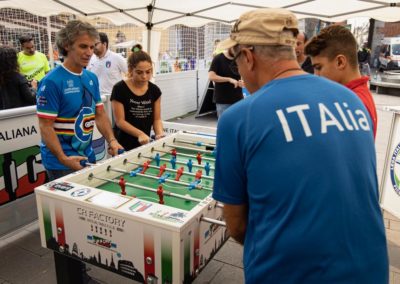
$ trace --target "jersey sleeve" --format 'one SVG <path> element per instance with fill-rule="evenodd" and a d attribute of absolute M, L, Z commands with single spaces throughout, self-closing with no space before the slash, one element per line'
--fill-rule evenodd
<path fill-rule="evenodd" d="M 122 55 L 117 54 L 119 68 L 120 70 L 120 72 L 127 73 L 128 71 L 127 60 L 121 56 Z"/>
<path fill-rule="evenodd" d="M 96 108 L 104 108 L 104 102 L 103 104 L 102 99 L 100 93 L 99 82 L 97 77 L 94 73 L 90 73 L 92 74 L 92 80 L 93 80 L 95 85 L 94 88 L 94 96 L 93 98 L 95 102 L 96 106 Z"/>
<path fill-rule="evenodd" d="M 124 104 L 124 98 L 123 94 L 124 92 L 122 86 L 123 88 L 123 81 L 119 81 L 121 82 L 116 83 L 113 88 L 112 91 L 110 99 L 110 101 L 114 100 L 119 102 L 123 104 Z"/>
<path fill-rule="evenodd" d="M 160 98 L 160 97 L 162 93 L 159 87 L 156 85 L 150 82 L 151 84 L 152 97 L 154 102 L 159 98 Z"/>
<path fill-rule="evenodd" d="M 215 174 L 213 194 L 214 199 L 227 204 L 238 205 L 248 203 L 247 189 L 246 185 L 247 181 L 246 176 L 246 172 L 242 158 L 244 156 L 241 147 L 245 142 L 244 140 L 246 135 L 242 132 L 246 129 L 242 125 L 238 125 L 236 118 L 237 114 L 233 112 L 225 113 L 218 122 Z"/>
<path fill-rule="evenodd" d="M 37 108 L 37 116 L 40 118 L 50 119 L 55 120 L 58 115 L 60 106 L 60 97 L 61 95 L 59 90 L 52 80 L 43 79 L 39 84 L 36 98 Z"/>
<path fill-rule="evenodd" d="M 48 63 L 47 57 L 43 54 L 42 58 L 44 65 L 44 69 L 45 73 L 49 72 L 50 70 L 49 61 Z"/>
<path fill-rule="evenodd" d="M 219 60 L 219 55 L 216 55 L 213 59 L 210 66 L 209 71 L 209 72 L 212 71 L 216 73 L 217 75 L 218 73 Z"/>

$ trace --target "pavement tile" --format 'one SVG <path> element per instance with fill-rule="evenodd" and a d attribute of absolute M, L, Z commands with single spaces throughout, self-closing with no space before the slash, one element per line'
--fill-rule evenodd
<path fill-rule="evenodd" d="M 390 230 L 399 231 L 400 231 L 400 221 L 392 219 L 390 219 L 389 222 L 389 226 Z"/>
<path fill-rule="evenodd" d="M 388 283 L 393 284 L 400 284 L 400 274 L 398 273 L 390 273 L 392 274 L 391 277 L 390 282 Z"/>
<path fill-rule="evenodd" d="M 31 252 L 21 248 L 12 244 L 10 244 L 0 249 L 0 278 L 10 282 L 14 284 L 26 284 L 28 280 L 33 279 L 41 275 L 49 273 L 49 271 L 54 271 L 53 263 L 51 259 L 44 257 L 39 256 Z"/>
<path fill-rule="evenodd" d="M 390 230 L 386 230 L 386 237 L 388 241 L 389 244 L 389 242 L 394 246 L 400 247 L 400 232 L 398 231 Z"/>
<path fill-rule="evenodd" d="M 193 283 L 194 284 L 211 283 L 211 282 L 221 270 L 224 265 L 224 263 L 217 261 L 213 258 L 205 267 L 200 273 Z"/>
<path fill-rule="evenodd" d="M 13 242 L 13 245 L 15 245 L 21 248 L 29 251 L 39 256 L 42 256 L 51 252 L 50 250 L 41 246 L 40 236 L 40 232 L 38 230 L 31 232 L 28 234 Z"/>
<path fill-rule="evenodd" d="M 217 274 L 212 280 L 211 282 L 205 282 L 203 283 L 218 284 L 223 284 L 227 283 L 232 284 L 243 284 L 244 282 L 244 276 L 243 269 L 233 266 L 226 264 L 224 264 L 220 271 Z"/>
<path fill-rule="evenodd" d="M 231 238 L 225 244 L 218 252 L 214 257 L 214 259 L 240 268 L 243 268 L 243 261 L 242 263 L 243 255 L 243 246 L 236 242 Z"/>
<path fill-rule="evenodd" d="M 388 251 L 390 267 L 390 271 L 400 273 L 400 247 L 396 246 L 394 246 L 389 240 L 388 243 Z"/>

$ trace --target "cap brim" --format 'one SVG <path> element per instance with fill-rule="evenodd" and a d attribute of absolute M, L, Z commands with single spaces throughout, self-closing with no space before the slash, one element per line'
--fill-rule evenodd
<path fill-rule="evenodd" d="M 221 42 L 217 45 L 217 49 L 222 49 L 220 50 L 224 49 L 222 50 L 228 49 L 238 44 L 238 43 L 230 38 L 227 39 Z"/>

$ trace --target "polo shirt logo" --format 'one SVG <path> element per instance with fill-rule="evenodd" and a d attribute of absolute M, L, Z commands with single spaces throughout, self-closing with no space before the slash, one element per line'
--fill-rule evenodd
<path fill-rule="evenodd" d="M 105 63 L 106 68 L 110 68 L 111 66 L 111 61 L 106 61 L 106 65 Z"/>

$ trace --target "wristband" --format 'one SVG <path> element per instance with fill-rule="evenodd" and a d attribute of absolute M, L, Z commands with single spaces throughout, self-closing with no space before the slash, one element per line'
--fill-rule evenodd
<path fill-rule="evenodd" d="M 115 138 L 111 138 L 113 139 L 109 139 L 111 140 L 107 143 L 110 145 L 113 141 L 117 141 L 117 139 Z"/>

